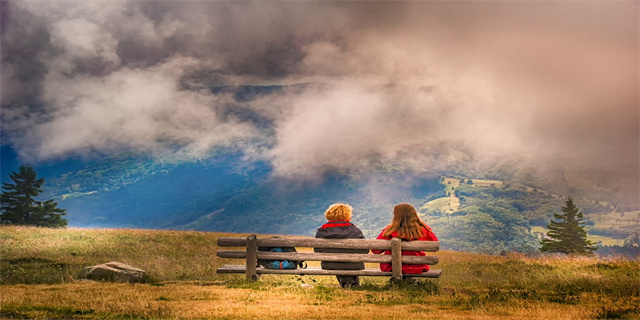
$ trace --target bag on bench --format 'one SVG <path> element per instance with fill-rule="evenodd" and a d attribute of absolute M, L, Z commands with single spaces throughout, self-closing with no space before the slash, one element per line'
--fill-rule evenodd
<path fill-rule="evenodd" d="M 258 265 L 260 265 L 268 269 L 297 269 L 297 265 L 294 261 L 288 260 L 281 260 L 283 261 L 275 260 L 258 260 Z M 285 248 L 281 248 L 277 247 L 279 248 L 273 248 L 268 251 L 275 252 L 293 252 L 291 251 L 285 251 Z"/>
<path fill-rule="evenodd" d="M 302 261 L 288 260 L 271 260 L 257 259 L 257 265 L 269 269 L 296 269 L 299 267 L 303 269 L 307 267 L 306 262 Z M 271 248 L 263 247 L 259 247 L 258 251 L 284 252 L 297 252 L 296 248 L 290 247 L 277 247 Z"/>

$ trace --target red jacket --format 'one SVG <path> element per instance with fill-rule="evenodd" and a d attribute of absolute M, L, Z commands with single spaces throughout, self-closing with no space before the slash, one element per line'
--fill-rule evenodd
<path fill-rule="evenodd" d="M 425 272 L 429 270 L 429 265 L 425 264 L 416 265 L 406 264 L 402 264 L 402 273 L 421 273 Z M 436 235 L 432 232 L 430 232 L 423 228 L 423 234 L 421 238 L 413 241 L 438 241 Z M 407 251 L 403 250 L 401 255 L 422 256 L 426 256 L 425 252 L 421 251 Z M 389 237 L 383 237 L 384 229 L 376 239 L 390 240 L 394 237 L 398 237 L 397 231 L 393 232 Z M 392 265 L 389 263 L 381 263 L 379 268 L 383 271 L 390 272 L 392 271 Z M 378 254 L 383 253 L 383 250 L 371 250 L 374 254 Z M 391 250 L 385 250 L 384 254 L 390 255 L 392 254 Z M 406 241 L 405 238 L 401 240 Z"/>

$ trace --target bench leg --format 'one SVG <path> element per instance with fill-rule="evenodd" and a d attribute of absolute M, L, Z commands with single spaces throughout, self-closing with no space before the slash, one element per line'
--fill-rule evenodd
<path fill-rule="evenodd" d="M 247 237 L 246 254 L 246 280 L 253 281 L 258 281 L 260 277 L 256 272 L 257 260 L 257 239 L 255 235 L 251 235 Z"/>
<path fill-rule="evenodd" d="M 396 280 L 402 280 L 402 267 L 401 244 L 401 240 L 398 238 L 394 238 L 391 240 L 392 258 L 392 278 Z"/>

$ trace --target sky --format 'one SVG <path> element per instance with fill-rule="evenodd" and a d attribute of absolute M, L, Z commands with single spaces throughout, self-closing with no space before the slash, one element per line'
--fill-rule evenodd
<path fill-rule="evenodd" d="M 12 146 L 24 162 L 61 161 L 74 157 L 93 158 L 126 150 L 146 151 L 159 154 L 170 152 L 191 159 L 205 157 L 214 147 L 234 145 L 242 148 L 250 161 L 259 160 L 271 163 L 275 175 L 295 179 L 311 179 L 331 170 L 368 170 L 381 165 L 397 165 L 419 172 L 435 172 L 463 164 L 489 167 L 507 162 L 531 168 L 583 168 L 623 172 L 637 190 L 639 166 L 638 1 L 572 1 L 566 2 L 490 1 L 472 2 L 410 1 L 404 2 L 336 1 L 1 1 L 1 144 Z M 246 102 L 236 102 L 231 94 L 211 94 L 210 86 L 283 85 L 284 90 Z M 247 109 L 273 122 L 273 130 L 267 139 L 256 124 L 233 115 L 229 108 Z"/>

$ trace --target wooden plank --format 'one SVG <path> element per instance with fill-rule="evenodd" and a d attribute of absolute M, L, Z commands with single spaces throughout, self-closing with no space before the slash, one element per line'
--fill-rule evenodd
<path fill-rule="evenodd" d="M 398 238 L 394 238 L 391 240 L 392 254 L 392 270 L 393 278 L 400 280 L 402 279 L 402 255 L 401 240 Z"/>
<path fill-rule="evenodd" d="M 248 280 L 257 281 L 259 278 L 256 272 L 257 260 L 257 248 L 258 250 L 257 240 L 255 235 L 251 235 L 247 237 L 246 256 L 246 279 Z"/>
<path fill-rule="evenodd" d="M 325 248 L 339 248 L 362 249 L 368 249 L 391 250 L 391 240 L 363 239 L 319 239 L 311 237 L 283 238 L 264 238 L 258 238 L 258 246 L 263 247 L 302 247 Z M 439 250 L 439 241 L 404 241 L 402 245 L 402 249 L 408 251 L 423 251 L 434 252 Z M 246 247 L 246 239 L 235 237 L 220 237 L 217 242 L 218 246 L 225 247 Z"/>
<path fill-rule="evenodd" d="M 377 269 L 370 268 L 362 270 L 325 270 L 315 267 L 310 267 L 306 269 L 299 269 L 283 270 L 271 269 L 257 268 L 256 271 L 259 274 L 274 274 L 297 275 L 331 275 L 360 276 L 392 276 L 392 272 L 384 272 Z M 226 274 L 240 274 L 245 273 L 245 265 L 226 265 L 216 270 L 217 273 Z M 441 276 L 441 270 L 435 269 L 425 273 L 417 274 L 404 274 L 405 276 L 412 277 L 437 278 Z"/>
<path fill-rule="evenodd" d="M 319 261 L 348 262 L 383 263 L 392 263 L 392 255 L 357 254 L 343 253 L 316 253 L 294 252 L 275 252 L 257 251 L 257 259 L 274 260 Z M 439 259 L 437 256 L 401 256 L 403 264 L 426 264 L 433 265 L 438 263 Z M 217 256 L 223 258 L 245 259 L 246 255 L 245 251 L 221 250 L 217 252 Z"/>

